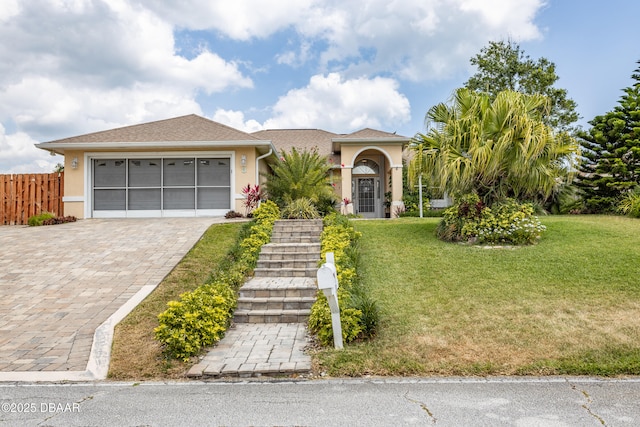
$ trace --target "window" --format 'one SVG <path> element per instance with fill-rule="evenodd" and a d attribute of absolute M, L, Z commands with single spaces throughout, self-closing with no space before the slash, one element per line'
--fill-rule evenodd
<path fill-rule="evenodd" d="M 352 171 L 352 175 L 379 175 L 379 167 L 377 163 L 371 160 L 366 159 L 362 159 L 356 163 Z"/>

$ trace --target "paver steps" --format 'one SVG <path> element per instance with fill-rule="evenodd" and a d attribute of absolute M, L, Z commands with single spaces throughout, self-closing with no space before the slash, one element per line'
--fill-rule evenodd
<path fill-rule="evenodd" d="M 320 236 L 322 229 L 322 220 L 284 220 L 275 222 L 270 243 L 263 246 L 252 278 L 240 288 L 237 308 L 234 314 L 234 327 L 229 330 L 225 338 L 199 363 L 193 366 L 187 375 L 191 377 L 219 377 L 230 376 L 249 377 L 254 376 L 307 374 L 311 369 L 311 358 L 303 352 L 307 341 L 305 324 L 317 295 L 316 274 L 320 257 Z"/>
<path fill-rule="evenodd" d="M 263 246 L 254 273 L 254 277 L 315 277 L 317 269 L 317 263 L 320 258 L 320 235 L 322 231 L 322 220 L 282 220 L 275 222 L 270 243 Z"/>
<path fill-rule="evenodd" d="M 254 277 L 241 288 L 237 307 L 234 317 L 235 323 L 291 323 L 306 322 L 310 313 L 310 309 L 314 302 L 317 290 L 315 279 L 320 257 L 320 235 L 322 231 L 322 220 L 281 220 L 275 222 L 272 233 L 271 242 L 263 246 L 254 273 Z"/>

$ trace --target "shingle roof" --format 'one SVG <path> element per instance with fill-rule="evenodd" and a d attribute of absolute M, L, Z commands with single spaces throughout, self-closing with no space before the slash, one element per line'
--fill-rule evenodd
<path fill-rule="evenodd" d="M 76 143 L 109 142 L 152 142 L 171 141 L 175 142 L 184 141 L 237 141 L 260 140 L 249 134 L 194 114 L 179 117 L 107 130 L 53 141 L 49 143 Z"/>
<path fill-rule="evenodd" d="M 343 136 L 339 139 L 381 139 L 379 138 L 389 139 L 389 138 L 401 140 L 407 140 L 408 138 L 401 135 L 397 135 L 396 133 L 391 133 L 377 130 L 369 128 L 365 128 L 358 131 Z"/>
<path fill-rule="evenodd" d="M 299 150 L 309 150 L 316 148 L 321 156 L 327 156 L 331 154 L 332 148 L 332 139 L 341 136 L 341 135 L 326 131 L 317 129 L 276 129 L 272 130 L 263 130 L 252 133 L 255 137 L 271 141 L 278 151 L 289 151 L 294 147 Z"/>

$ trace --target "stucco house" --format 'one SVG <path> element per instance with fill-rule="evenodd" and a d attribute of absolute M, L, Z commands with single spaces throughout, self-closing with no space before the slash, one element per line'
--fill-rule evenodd
<path fill-rule="evenodd" d="M 316 129 L 278 129 L 247 133 L 193 114 L 185 116 L 103 131 L 37 144 L 39 148 L 65 156 L 64 213 L 81 218 L 130 217 L 222 216 L 230 210 L 243 211 L 241 188 L 260 183 L 269 169 L 269 163 L 278 161 L 281 151 L 313 149 L 328 157 L 333 165 L 329 177 L 339 198 L 351 201 L 342 209 L 368 217 L 385 217 L 385 210 L 393 215 L 396 208 L 402 206 L 402 153 L 409 141 L 407 137 L 372 129 L 365 129 L 349 134 L 338 134 Z M 390 194 L 390 208 L 385 209 L 385 193 Z"/>

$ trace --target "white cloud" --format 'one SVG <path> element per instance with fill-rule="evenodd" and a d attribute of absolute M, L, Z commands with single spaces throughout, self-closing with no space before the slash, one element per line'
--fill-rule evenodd
<path fill-rule="evenodd" d="M 386 128 L 400 125 L 410 120 L 410 105 L 406 97 L 398 92 L 398 83 L 393 79 L 377 77 L 371 79 L 363 78 L 344 80 L 336 73 L 313 76 L 306 87 L 292 90 L 278 100 L 273 109 L 273 117 L 265 121 L 264 128 L 320 128 L 336 132 L 345 132 L 357 130 L 365 127 Z"/>
<path fill-rule="evenodd" d="M 121 125 L 168 117 L 176 114 L 201 113 L 195 98 L 201 93 L 208 94 L 217 93 L 233 88 L 251 88 L 253 82 L 240 71 L 236 63 L 226 61 L 216 54 L 204 49 L 194 58 L 189 59 L 176 55 L 172 23 L 162 20 L 148 10 L 124 0 L 79 0 L 73 1 L 35 0 L 21 3 L 21 8 L 12 17 L 9 24 L 0 26 L 0 39 L 13 41 L 0 45 L 0 120 L 10 117 L 21 129 L 39 137 L 66 136 L 96 129 L 96 124 Z"/>
<path fill-rule="evenodd" d="M 257 121 L 253 119 L 245 120 L 245 116 L 243 112 L 230 110 L 217 109 L 212 118 L 212 120 L 243 131 L 249 133 L 255 132 L 263 129 L 263 126 Z"/>
<path fill-rule="evenodd" d="M 38 149 L 33 145 L 38 142 L 25 133 L 21 132 L 10 134 L 6 134 L 5 128 L 0 123 L 0 154 L 0 173 L 48 173 L 52 172 L 57 163 L 63 163 L 62 157 L 58 156 L 52 157 L 48 152 Z"/>
<path fill-rule="evenodd" d="M 314 75 L 307 86 L 292 90 L 280 98 L 271 109 L 272 117 L 265 120 L 262 124 L 254 119 L 247 119 L 244 113 L 240 111 L 218 109 L 211 119 L 246 132 L 253 132 L 264 129 L 301 128 L 318 128 L 339 133 L 345 133 L 368 127 L 386 130 L 393 130 L 410 120 L 410 105 L 406 97 L 398 91 L 398 83 L 393 79 L 377 77 L 372 79 L 364 78 L 345 80 L 337 73 L 331 73 L 327 75 Z"/>
<path fill-rule="evenodd" d="M 247 41 L 252 38 L 264 38 L 292 27 L 300 36 L 298 49 L 288 46 L 275 57 L 278 62 L 296 67 L 313 57 L 309 53 L 309 41 L 321 41 L 320 62 L 322 71 L 349 70 L 352 76 L 392 73 L 399 78 L 415 81 L 435 80 L 449 77 L 461 68 L 467 69 L 469 58 L 489 41 L 507 38 L 523 41 L 539 38 L 541 34 L 533 21 L 537 12 L 546 5 L 546 0 L 410 0 L 370 0 L 360 1 L 328 0 L 285 0 L 277 2 L 254 2 L 250 0 L 219 1 L 203 0 L 175 0 L 163 2 L 146 1 L 145 5 L 168 20 L 186 28 L 212 29 L 231 39 Z"/>
<path fill-rule="evenodd" d="M 365 0 L 361 1 L 327 0 L 283 0 L 276 2 L 244 0 L 0 0 L 0 64 L 0 123 L 11 123 L 18 128 L 9 135 L 3 134 L 2 158 L 24 152 L 15 148 L 25 138 L 45 140 L 190 113 L 202 114 L 201 102 L 211 101 L 212 95 L 237 95 L 234 91 L 253 88 L 254 82 L 245 73 L 259 74 L 248 65 L 269 71 L 260 73 L 266 82 L 278 81 L 271 88 L 254 90 L 246 102 L 273 104 L 271 117 L 261 123 L 237 111 L 217 109 L 214 119 L 249 132 L 263 127 L 317 127 L 343 132 L 367 126 L 392 130 L 410 120 L 410 105 L 399 84 L 444 79 L 468 72 L 470 58 L 491 40 L 509 37 L 519 42 L 541 37 L 533 19 L 547 0 Z M 188 57 L 180 56 L 173 32 L 180 29 L 197 39 L 198 50 Z M 277 47 L 271 62 L 251 49 L 255 38 L 271 48 L 273 40 L 282 41 L 284 34 L 288 41 Z M 232 39 L 239 49 L 233 53 L 237 60 L 224 59 L 209 43 L 225 43 Z M 299 86 L 309 75 L 269 75 L 275 62 L 279 73 L 288 67 L 315 75 L 304 88 Z M 190 30 L 214 30 L 204 36 Z M 285 94 L 276 91 L 279 86 L 291 89 Z"/>
<path fill-rule="evenodd" d="M 147 0 L 140 2 L 168 21 L 172 22 L 181 27 L 193 29 L 214 29 L 233 39 L 245 41 L 255 37 L 266 37 L 285 28 L 299 23 L 305 20 L 309 10 L 315 2 L 311 0 L 281 0 L 275 1 L 229 0 Z"/>

